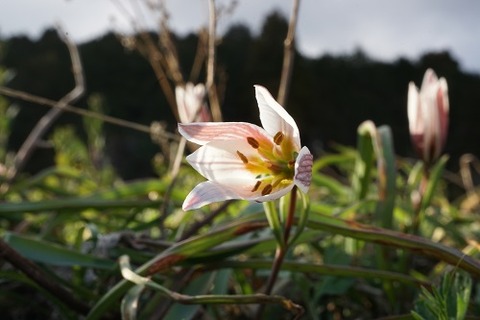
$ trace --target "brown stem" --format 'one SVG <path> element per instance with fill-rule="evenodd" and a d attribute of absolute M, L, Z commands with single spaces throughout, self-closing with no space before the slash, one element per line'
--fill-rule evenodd
<path fill-rule="evenodd" d="M 150 134 L 151 130 L 149 126 L 144 125 L 109 116 L 89 110 L 78 108 L 68 104 L 62 107 L 63 110 L 72 113 L 82 116 L 98 119 L 111 124 Z M 12 89 L 4 86 L 0 86 L 0 94 L 45 106 L 53 108 L 60 108 L 57 101 L 52 100 L 25 92 Z M 177 135 L 167 132 L 163 132 L 162 135 L 169 139 L 175 140 L 179 140 Z"/>
<path fill-rule="evenodd" d="M 286 254 L 289 249 L 289 240 L 291 228 L 293 224 L 296 206 L 297 194 L 297 189 L 295 185 L 290 193 L 290 199 L 289 208 L 285 224 L 284 235 L 284 239 L 285 243 L 283 244 L 278 243 L 277 246 L 273 263 L 270 275 L 263 294 L 270 295 L 277 278 Z M 260 305 L 256 315 L 256 319 L 258 320 L 262 317 L 265 307 L 264 305 Z"/>
<path fill-rule="evenodd" d="M 282 264 L 286 253 L 288 248 L 284 247 L 277 243 L 277 247 L 270 275 L 263 294 L 270 295 L 274 285 L 276 281 Z M 264 314 L 265 305 L 259 305 L 255 319 L 260 320 Z"/>
<path fill-rule="evenodd" d="M 297 188 L 298 187 L 294 186 L 290 194 L 291 196 L 288 213 L 285 225 L 284 236 L 285 242 L 285 246 L 287 246 L 289 237 L 290 235 L 291 228 L 293 224 L 294 217 L 296 205 L 297 195 Z"/>
<path fill-rule="evenodd" d="M 89 311 L 89 307 L 83 302 L 76 299 L 73 294 L 58 284 L 46 274 L 35 264 L 31 261 L 25 258 L 12 248 L 0 238 L 0 258 L 4 259 L 22 272 L 40 286 L 52 294 L 70 308 L 81 314 L 86 315 Z"/>
<path fill-rule="evenodd" d="M 284 41 L 284 51 L 283 64 L 280 83 L 278 96 L 277 100 L 281 105 L 285 106 L 286 102 L 287 102 L 290 82 L 293 68 L 294 48 L 294 40 L 300 0 L 295 0 L 294 3 L 292 13 L 286 38 Z"/>
<path fill-rule="evenodd" d="M 8 181 L 11 183 L 16 177 L 19 171 L 21 171 L 35 149 L 38 142 L 64 110 L 64 107 L 79 98 L 85 92 L 85 86 L 82 66 L 77 46 L 66 37 L 64 32 L 59 27 L 58 32 L 62 39 L 65 43 L 69 51 L 71 59 L 73 74 L 75 82 L 75 87 L 56 103 L 56 107 L 48 111 L 38 122 L 32 130 L 16 154 L 14 160 L 14 164 L 9 170 L 7 174 Z"/>
<path fill-rule="evenodd" d="M 215 62 L 216 56 L 215 52 L 216 46 L 216 21 L 217 23 L 216 13 L 215 0 L 209 0 L 209 28 L 208 47 L 207 70 L 207 76 L 206 85 L 209 95 L 210 107 L 212 115 L 213 121 L 219 122 L 222 121 L 222 115 L 219 101 L 218 96 L 216 91 L 217 89 L 215 83 Z"/>

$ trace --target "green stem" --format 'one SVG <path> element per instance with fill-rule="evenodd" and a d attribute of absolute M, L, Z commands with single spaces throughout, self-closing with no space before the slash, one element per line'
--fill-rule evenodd
<path fill-rule="evenodd" d="M 290 236 L 291 228 L 292 227 L 295 213 L 296 202 L 297 196 L 297 188 L 298 187 L 294 186 L 291 192 L 291 196 L 288 214 L 285 225 L 284 235 L 285 247 L 287 247 L 288 241 Z"/>
<path fill-rule="evenodd" d="M 303 308 L 290 300 L 280 296 L 262 294 L 240 295 L 200 295 L 192 296 L 179 293 L 171 290 L 153 281 L 149 278 L 144 277 L 131 270 L 128 256 L 120 256 L 119 261 L 122 274 L 125 279 L 132 282 L 141 287 L 148 286 L 160 292 L 174 301 L 183 304 L 262 304 L 278 304 L 295 315 L 295 319 L 298 319 L 303 313 Z"/>
<path fill-rule="evenodd" d="M 422 206 L 429 179 L 429 166 L 425 165 L 422 176 L 420 184 L 418 189 L 419 195 L 418 203 L 415 204 L 413 221 L 412 222 L 412 228 L 411 233 L 417 235 L 418 235 L 421 221 L 423 220 L 423 210 L 424 210 L 423 206 Z"/>
<path fill-rule="evenodd" d="M 270 295 L 274 285 L 276 281 L 283 262 L 285 256 L 288 251 L 289 247 L 289 238 L 291 229 L 294 222 L 296 203 L 297 195 L 296 197 L 297 189 L 295 185 L 291 192 L 290 198 L 290 202 L 287 217 L 285 223 L 284 231 L 282 239 L 283 243 L 279 242 L 277 246 L 273 263 L 270 275 L 263 294 Z M 256 319 L 261 319 L 264 311 L 264 305 L 260 305 L 260 306 L 257 312 Z"/>

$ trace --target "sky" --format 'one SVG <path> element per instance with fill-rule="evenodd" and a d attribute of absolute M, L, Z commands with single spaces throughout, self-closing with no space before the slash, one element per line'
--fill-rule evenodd
<path fill-rule="evenodd" d="M 349 54 L 360 48 L 372 58 L 387 62 L 402 57 L 415 60 L 426 52 L 448 50 L 459 63 L 463 71 L 480 74 L 480 42 L 478 35 L 480 28 L 480 0 L 301 0 L 297 29 L 297 47 L 304 55 L 314 57 L 326 54 Z M 132 0 L 0 0 L 0 37 L 5 38 L 14 35 L 24 34 L 34 37 L 40 36 L 46 28 L 60 24 L 72 39 L 78 42 L 84 42 L 100 36 L 110 30 L 129 33 L 132 29 L 129 18 L 120 8 L 119 2 L 132 14 Z M 275 9 L 289 18 L 293 4 L 293 0 L 237 0 L 233 11 L 222 14 L 218 24 L 218 31 L 220 35 L 233 24 L 241 23 L 249 26 L 254 33 L 258 33 L 266 16 Z M 169 24 L 175 33 L 184 34 L 197 31 L 208 24 L 208 0 L 165 0 L 166 9 L 169 13 Z M 144 26 L 154 27 L 159 17 L 144 9 L 140 23 Z M 233 0 L 216 0 L 220 7 L 229 8 Z M 159 2 L 159 0 L 136 0 L 142 2 Z"/>

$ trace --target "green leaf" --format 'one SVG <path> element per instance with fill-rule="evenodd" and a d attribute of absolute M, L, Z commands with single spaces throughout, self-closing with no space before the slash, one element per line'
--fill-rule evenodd
<path fill-rule="evenodd" d="M 31 202 L 17 202 L 3 203 L 0 207 L 0 214 L 10 214 L 30 212 L 54 211 L 65 212 L 69 212 L 90 209 L 96 209 L 127 208 L 156 208 L 162 201 L 139 200 L 135 199 L 129 200 L 107 200 L 88 197 L 89 198 L 73 198 L 50 200 Z"/>
<path fill-rule="evenodd" d="M 365 198 L 371 185 L 371 175 L 373 167 L 373 160 L 375 155 L 374 148 L 374 142 L 373 140 L 377 133 L 376 127 L 372 121 L 364 121 L 358 128 L 357 146 L 358 154 L 355 165 L 352 182 L 353 187 L 356 193 L 357 199 L 361 200 Z"/>
<path fill-rule="evenodd" d="M 209 272 L 199 276 L 189 283 L 185 289 L 182 293 L 190 296 L 194 296 L 206 294 L 211 286 L 215 277 L 216 272 Z M 172 306 L 168 312 L 162 319 L 165 320 L 189 320 L 193 318 L 199 309 L 201 305 L 186 305 L 177 303 Z"/>
<path fill-rule="evenodd" d="M 122 320 L 137 320 L 137 314 L 139 299 L 146 285 L 139 284 L 132 287 L 127 293 L 122 300 L 120 309 L 121 307 Z"/>
<path fill-rule="evenodd" d="M 267 221 L 242 221 L 240 220 L 206 234 L 193 237 L 181 242 L 175 244 L 138 268 L 135 272 L 142 275 L 150 275 L 153 267 L 155 270 L 164 263 L 167 268 L 172 262 L 172 258 L 176 261 L 181 261 L 195 253 L 205 251 L 234 238 L 260 229 L 264 229 L 267 225 Z M 113 287 L 103 296 L 99 300 L 87 316 L 87 320 L 101 319 L 105 312 L 118 304 L 118 300 L 132 287 L 132 284 L 126 280 L 122 280 Z"/>
<path fill-rule="evenodd" d="M 116 266 L 116 263 L 112 261 L 81 253 L 61 246 L 56 244 L 37 239 L 31 238 L 8 232 L 7 232 L 4 237 L 5 242 L 25 257 L 34 261 L 52 265 L 63 266 L 74 266 L 89 267 L 99 269 L 115 270 Z"/>
<path fill-rule="evenodd" d="M 388 126 L 382 126 L 378 128 L 378 144 L 377 165 L 379 185 L 379 202 L 376 211 L 376 215 L 377 221 L 380 221 L 380 226 L 384 228 L 392 229 L 393 225 L 393 210 L 395 205 L 396 187 L 396 172 L 395 157 L 393 145 L 393 139 L 391 131 Z"/>
<path fill-rule="evenodd" d="M 271 201 L 268 201 L 263 203 L 266 216 L 270 227 L 277 241 L 278 245 L 284 247 L 285 243 L 282 224 L 281 224 L 279 215 L 275 205 L 275 202 Z"/>
<path fill-rule="evenodd" d="M 436 258 L 466 271 L 475 276 L 480 276 L 480 262 L 455 248 L 444 245 L 419 236 L 409 235 L 403 233 L 377 227 L 366 225 L 350 220 L 344 220 L 320 214 L 311 215 L 306 227 L 316 230 L 322 230 L 334 234 L 344 235 L 345 236 L 389 246 L 411 250 L 417 252 L 422 252 L 423 255 Z"/>
<path fill-rule="evenodd" d="M 442 176 L 443 171 L 448 160 L 448 156 L 444 154 L 437 162 L 430 171 L 429 176 L 428 183 L 421 204 L 421 210 L 423 211 L 430 205 L 434 195 L 435 195 L 437 186 Z"/>
<path fill-rule="evenodd" d="M 336 180 L 321 173 L 316 172 L 313 176 L 312 174 L 312 184 L 318 187 L 326 188 L 333 196 L 336 196 L 342 198 L 347 198 L 350 194 L 348 189 L 347 187 Z"/>

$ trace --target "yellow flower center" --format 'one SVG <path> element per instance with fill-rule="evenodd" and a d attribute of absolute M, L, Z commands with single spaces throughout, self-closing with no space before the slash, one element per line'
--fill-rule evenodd
<path fill-rule="evenodd" d="M 235 152 L 244 164 L 247 170 L 255 174 L 256 181 L 251 190 L 252 193 L 260 190 L 262 196 L 267 195 L 292 183 L 294 178 L 294 173 L 295 161 L 298 153 L 292 140 L 285 137 L 284 133 L 278 131 L 273 138 L 273 141 L 268 139 L 257 139 L 253 137 L 247 137 L 247 142 L 252 148 L 256 150 L 256 154 L 252 155 L 248 157 L 239 151 Z"/>

